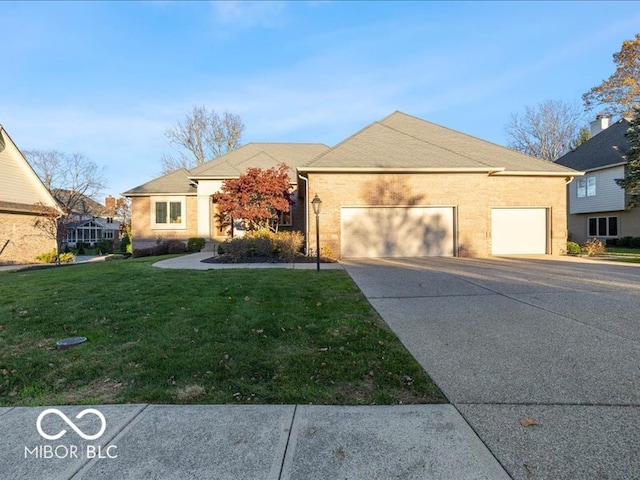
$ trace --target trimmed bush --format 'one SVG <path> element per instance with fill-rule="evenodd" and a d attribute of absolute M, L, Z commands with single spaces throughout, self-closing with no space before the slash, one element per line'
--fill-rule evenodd
<path fill-rule="evenodd" d="M 187 249 L 188 251 L 193 253 L 200 252 L 205 245 L 206 243 L 205 239 L 200 237 L 192 237 L 188 239 L 187 244 Z"/>
<path fill-rule="evenodd" d="M 153 247 L 134 249 L 131 256 L 138 258 L 138 257 L 157 256 L 169 254 L 186 253 L 187 248 L 184 242 L 180 240 L 166 240 Z"/>
<path fill-rule="evenodd" d="M 630 240 L 630 245 L 628 245 L 632 248 L 640 248 L 640 237 L 635 237 Z"/>
<path fill-rule="evenodd" d="M 629 236 L 626 236 L 619 239 L 618 240 L 618 247 L 626 248 L 630 248 L 633 237 Z"/>
<path fill-rule="evenodd" d="M 567 250 L 566 248 L 567 253 L 572 255 L 579 254 L 580 254 L 582 250 L 579 244 L 571 241 L 567 242 Z"/>

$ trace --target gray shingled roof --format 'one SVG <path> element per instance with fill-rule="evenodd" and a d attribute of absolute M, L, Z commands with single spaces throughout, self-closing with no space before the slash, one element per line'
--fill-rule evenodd
<path fill-rule="evenodd" d="M 210 178 L 238 177 L 250 167 L 254 167 L 266 169 L 285 162 L 290 168 L 289 176 L 294 181 L 296 176 L 295 168 L 306 164 L 319 155 L 329 150 L 329 147 L 323 144 L 291 143 L 250 143 L 191 170 L 190 169 L 191 178 Z"/>
<path fill-rule="evenodd" d="M 446 128 L 400 112 L 395 112 L 379 122 L 375 122 L 342 142 L 329 151 L 309 163 L 303 170 L 340 168 L 340 169 L 469 169 L 502 170 L 506 172 L 516 172 L 554 174 L 572 174 L 576 172 L 563 166 L 528 156 L 516 151 Z"/>
<path fill-rule="evenodd" d="M 192 179 L 213 179 L 236 178 L 246 172 L 247 168 L 252 167 L 267 169 L 284 163 L 290 166 L 289 176 L 292 181 L 296 181 L 296 167 L 306 164 L 314 158 L 330 149 L 324 144 L 310 143 L 250 143 L 188 171 L 183 169 L 157 178 L 123 193 L 124 196 L 131 196 L 155 194 L 196 194 L 196 188 L 193 183 Z"/>
<path fill-rule="evenodd" d="M 596 135 L 572 151 L 559 158 L 556 163 L 578 170 L 586 171 L 627 162 L 626 155 L 630 147 L 628 140 L 625 135 L 629 127 L 629 121 L 622 119 Z"/>
<path fill-rule="evenodd" d="M 181 169 L 171 173 L 157 178 L 123 193 L 124 196 L 131 196 L 155 194 L 196 194 L 196 189 L 189 177 L 189 172 L 185 169 Z"/>

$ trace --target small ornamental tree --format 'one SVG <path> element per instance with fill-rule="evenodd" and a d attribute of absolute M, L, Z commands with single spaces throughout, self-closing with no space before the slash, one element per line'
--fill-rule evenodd
<path fill-rule="evenodd" d="M 629 150 L 626 154 L 626 158 L 628 163 L 624 179 L 615 179 L 616 183 L 625 190 L 628 197 L 628 206 L 632 208 L 640 206 L 640 109 L 636 109 L 635 113 L 635 117 L 631 122 L 626 134 L 630 146 Z"/>
<path fill-rule="evenodd" d="M 286 164 L 282 163 L 275 167 L 264 169 L 252 167 L 247 169 L 246 173 L 237 178 L 224 181 L 220 192 L 216 193 L 213 197 L 218 207 L 218 219 L 223 226 L 231 226 L 234 220 L 243 220 L 248 231 L 264 228 L 276 229 L 279 212 L 288 212 L 291 202 L 289 194 L 291 185 L 288 173 L 289 168 Z"/>

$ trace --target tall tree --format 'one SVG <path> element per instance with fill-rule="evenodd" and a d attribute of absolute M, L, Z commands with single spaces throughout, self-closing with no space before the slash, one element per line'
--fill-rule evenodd
<path fill-rule="evenodd" d="M 234 220 L 243 220 L 248 230 L 270 227 L 277 223 L 279 212 L 288 212 L 290 207 L 290 182 L 287 165 L 283 163 L 276 167 L 265 169 L 251 167 L 247 169 L 246 173 L 237 178 L 224 181 L 220 192 L 216 193 L 213 197 L 218 206 L 218 217 L 224 227 L 232 224 Z"/>
<path fill-rule="evenodd" d="M 85 197 L 94 198 L 101 194 L 105 187 L 104 170 L 81 153 L 67 154 L 56 151 L 30 150 L 23 152 L 26 157 L 47 188 L 57 200 L 63 211 L 63 216 L 53 213 L 41 217 L 33 224 L 52 239 L 56 241 L 58 255 L 61 251 L 62 245 L 68 224 L 72 221 L 74 212 L 81 207 Z"/>
<path fill-rule="evenodd" d="M 612 55 L 614 62 L 617 66 L 615 71 L 609 78 L 590 90 L 582 96 L 586 110 L 590 110 L 598 106 L 606 106 L 601 113 L 611 115 L 618 115 L 629 119 L 634 114 L 634 109 L 640 107 L 640 33 L 633 39 L 624 41 L 620 51 Z"/>
<path fill-rule="evenodd" d="M 632 208 L 640 206 L 640 109 L 635 109 L 634 116 L 626 133 L 630 146 L 629 150 L 626 155 L 628 164 L 626 169 L 626 173 L 624 179 L 616 179 L 616 183 L 625 190 L 628 196 L 628 206 Z"/>
<path fill-rule="evenodd" d="M 179 157 L 173 157 L 165 154 L 161 159 L 163 173 L 169 173 L 182 168 L 189 169 L 207 162 L 239 147 L 241 139 L 245 126 L 239 116 L 226 111 L 221 116 L 213 110 L 209 112 L 204 106 L 194 106 L 192 111 L 185 119 L 166 131 L 165 135 L 168 139 L 170 144 L 178 149 Z"/>
<path fill-rule="evenodd" d="M 579 124 L 582 114 L 579 108 L 556 100 L 546 100 L 534 108 L 526 106 L 523 115 L 512 114 L 505 128 L 507 134 L 509 138 L 509 147 L 538 158 L 553 162 L 565 153 L 573 148 L 576 140 L 579 136 Z"/>

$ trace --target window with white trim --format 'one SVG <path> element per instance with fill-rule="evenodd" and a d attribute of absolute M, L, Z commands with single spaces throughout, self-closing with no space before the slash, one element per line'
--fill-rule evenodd
<path fill-rule="evenodd" d="M 182 229 L 186 228 L 185 213 L 185 206 L 186 202 L 184 197 L 158 197 L 152 198 L 151 219 L 151 227 L 157 229 Z"/>
<path fill-rule="evenodd" d="M 618 237 L 618 217 L 590 217 L 588 220 L 588 236 L 593 237 Z"/>
<path fill-rule="evenodd" d="M 588 177 L 583 177 L 578 179 L 577 186 L 577 197 L 580 198 L 596 196 L 596 176 L 590 176 Z"/>

